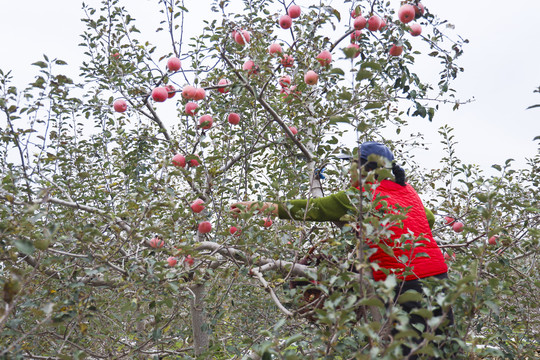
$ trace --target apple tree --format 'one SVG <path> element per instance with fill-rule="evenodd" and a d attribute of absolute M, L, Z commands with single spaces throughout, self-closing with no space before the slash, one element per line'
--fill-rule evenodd
<path fill-rule="evenodd" d="M 0 227 L 2 306 L 0 314 L 0 358 L 263 358 L 402 359 L 402 345 L 408 345 L 415 355 L 448 358 L 532 358 L 537 347 L 538 237 L 538 153 L 530 159 L 527 168 L 513 169 L 511 160 L 494 167 L 494 176 L 455 157 L 457 143 L 448 125 L 439 132 L 447 150 L 439 169 L 425 170 L 406 155 L 413 147 L 424 146 L 423 136 L 402 136 L 410 121 L 437 121 L 436 112 L 445 102 L 459 108 L 451 83 L 463 69 L 458 64 L 464 42 L 440 17 L 418 2 L 359 1 L 326 2 L 270 0 L 211 1 L 201 34 L 189 34 L 190 14 L 198 5 L 178 0 L 158 0 L 150 6 L 162 15 L 156 32 L 142 32 L 126 1 L 106 0 L 83 3 L 82 63 L 76 65 L 81 73 L 75 80 L 61 73 L 67 62 L 46 56 L 35 62 L 36 80 L 22 89 L 7 70 L 0 70 L 1 146 Z M 391 275 L 384 282 L 373 282 L 364 239 L 384 239 L 385 226 L 392 214 L 376 215 L 371 209 L 376 200 L 350 195 L 357 209 L 339 224 L 281 220 L 250 210 L 234 218 L 229 204 L 242 200 L 261 201 L 319 197 L 348 188 L 349 164 L 343 157 L 356 157 L 358 143 L 370 140 L 385 141 L 408 170 L 408 178 L 438 217 L 433 232 L 448 255 L 450 268 L 448 284 L 429 287 L 418 312 L 429 320 L 420 342 L 412 342 L 404 313 L 392 298 L 397 279 Z M 435 333 L 445 319 L 428 315 L 433 306 L 452 307 L 457 320 L 447 339 Z M 417 64 L 421 62 L 437 68 L 435 77 Z M 391 324 L 401 324 L 397 336 L 389 336 Z M 450 226 L 462 222 L 465 230 L 456 234 Z"/>

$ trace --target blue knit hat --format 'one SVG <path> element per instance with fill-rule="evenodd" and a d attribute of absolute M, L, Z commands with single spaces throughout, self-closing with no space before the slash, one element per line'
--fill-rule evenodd
<path fill-rule="evenodd" d="M 365 142 L 361 144 L 360 149 L 360 158 L 367 161 L 370 154 L 371 155 L 377 155 L 383 157 L 387 159 L 391 162 L 394 160 L 394 156 L 388 147 L 378 142 L 370 141 L 369 142 Z"/>

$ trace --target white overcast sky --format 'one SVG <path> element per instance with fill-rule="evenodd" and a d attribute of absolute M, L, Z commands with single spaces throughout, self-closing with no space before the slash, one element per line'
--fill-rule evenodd
<path fill-rule="evenodd" d="M 540 84 L 540 29 L 539 25 L 540 0 L 516 0 L 511 2 L 499 0 L 424 0 L 423 4 L 432 12 L 456 25 L 456 32 L 470 40 L 460 61 L 465 70 L 454 83 L 458 98 L 463 100 L 474 98 L 474 102 L 463 106 L 457 111 L 453 111 L 448 107 L 437 113 L 432 123 L 420 118 L 412 119 L 414 130 L 423 132 L 431 146 L 429 151 L 418 151 L 415 156 L 427 167 L 437 167 L 438 160 L 443 154 L 437 129 L 446 123 L 455 128 L 455 137 L 458 142 L 458 156 L 467 163 L 478 164 L 486 170 L 494 163 L 502 164 L 508 158 L 517 159 L 517 165 L 523 166 L 525 157 L 531 158 L 539 151 L 532 139 L 540 133 L 540 109 L 525 110 L 529 106 L 540 102 L 540 94 L 532 93 Z M 82 57 L 82 48 L 78 47 L 83 26 L 79 19 L 83 16 L 80 0 L 27 0 L 23 1 L 2 1 L 2 10 L 0 14 L 0 68 L 5 71 L 12 69 L 16 84 L 23 86 L 36 76 L 36 68 L 30 64 L 41 59 L 42 54 L 67 61 L 70 68 L 63 71 L 75 76 Z M 131 0 L 125 2 L 132 8 L 139 27 L 146 31 L 155 29 L 158 8 L 154 0 Z M 194 11 L 190 12 L 194 30 L 202 26 L 198 20 L 208 14 L 202 4 L 210 0 L 186 0 L 186 6 Z M 87 0 L 92 4 L 97 4 L 96 0 Z M 310 2 L 301 0 L 300 5 Z"/>

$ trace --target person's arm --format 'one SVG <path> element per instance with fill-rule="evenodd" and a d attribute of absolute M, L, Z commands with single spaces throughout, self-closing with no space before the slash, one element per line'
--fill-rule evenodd
<path fill-rule="evenodd" d="M 350 211 L 355 209 L 350 202 L 349 197 L 345 191 L 342 191 L 325 197 L 306 199 L 289 200 L 278 204 L 277 215 L 282 219 L 289 219 L 315 221 L 338 221 Z"/>

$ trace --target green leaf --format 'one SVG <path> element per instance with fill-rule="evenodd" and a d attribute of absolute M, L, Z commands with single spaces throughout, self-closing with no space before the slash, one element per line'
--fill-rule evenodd
<path fill-rule="evenodd" d="M 46 68 L 48 66 L 47 63 L 46 63 L 42 61 L 39 61 L 32 64 L 33 65 L 37 66 L 41 68 Z"/>
<path fill-rule="evenodd" d="M 381 108 L 383 105 L 382 103 L 376 102 L 375 102 L 367 104 L 364 108 L 365 110 Z"/>
<path fill-rule="evenodd" d="M 373 73 L 367 70 L 359 70 L 356 76 L 356 80 L 359 81 L 360 81 L 364 79 L 368 79 L 373 77 Z"/>
<path fill-rule="evenodd" d="M 345 72 L 340 68 L 334 68 L 330 70 L 330 73 L 333 74 L 338 74 L 344 76 L 345 74 Z"/>
<path fill-rule="evenodd" d="M 19 239 L 14 241 L 14 244 L 17 249 L 24 254 L 29 255 L 33 254 L 35 252 L 35 248 L 33 244 L 33 243 L 23 239 Z"/>
<path fill-rule="evenodd" d="M 380 64 L 376 62 L 366 62 L 361 64 L 361 69 L 369 68 L 380 71 L 382 68 Z"/>

